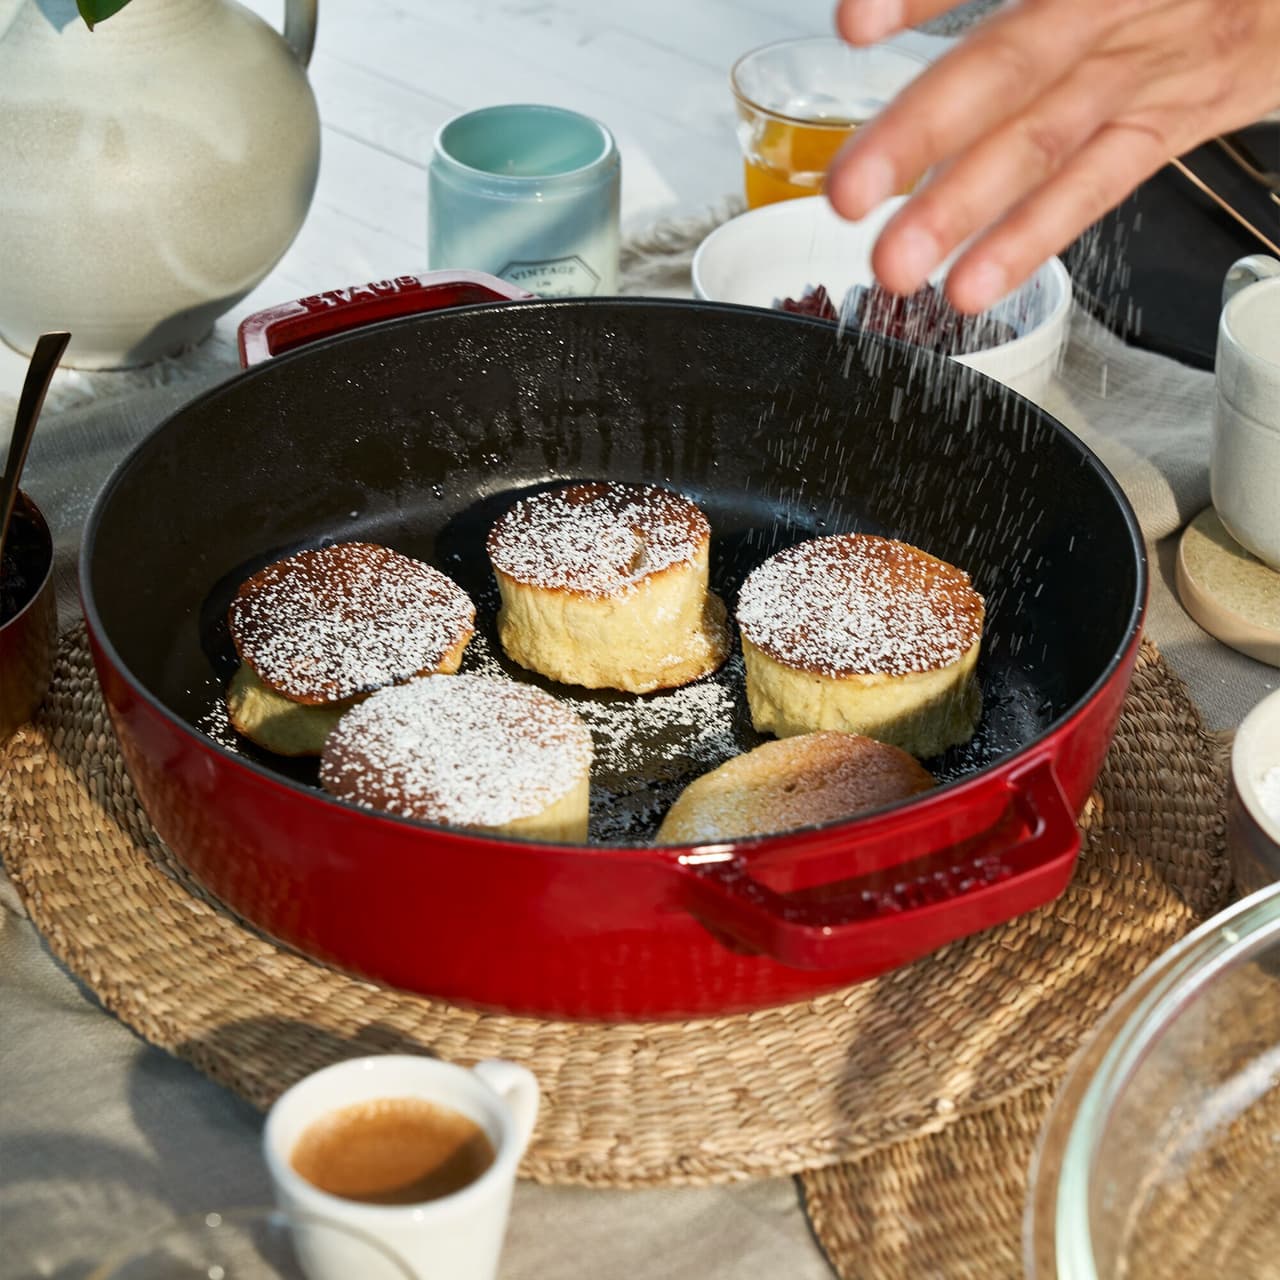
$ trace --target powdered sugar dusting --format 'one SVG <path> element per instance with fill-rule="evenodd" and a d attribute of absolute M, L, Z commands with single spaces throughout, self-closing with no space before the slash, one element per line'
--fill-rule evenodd
<path fill-rule="evenodd" d="M 376 544 L 350 542 L 308 551 L 274 562 L 247 580 L 229 606 L 228 621 L 238 652 L 266 684 L 297 700 L 316 702 L 335 701 L 434 669 L 472 630 L 476 611 L 466 592 L 435 568 Z"/>
<path fill-rule="evenodd" d="M 746 639 L 782 663 L 832 677 L 859 674 L 899 675 L 936 669 L 958 661 L 981 636 L 983 599 L 970 585 L 968 574 L 902 543 L 870 535 L 846 534 L 805 541 L 772 557 L 747 576 L 740 595 L 737 618 Z"/>
<path fill-rule="evenodd" d="M 742 656 L 735 652 L 713 676 L 688 685 L 642 696 L 557 686 L 559 702 L 574 709 L 590 729 L 594 743 L 590 824 L 590 840 L 599 843 L 626 843 L 647 840 L 682 788 L 693 778 L 756 745 L 761 739 L 752 727 L 744 693 Z M 468 649 L 465 666 L 477 672 L 503 674 L 508 662 L 482 629 Z"/>
<path fill-rule="evenodd" d="M 320 770 L 321 783 L 332 792 L 365 805 L 448 825 L 494 827 L 542 812 L 579 783 L 592 764 L 591 734 L 575 712 L 544 691 L 512 681 L 472 675 L 427 676 L 376 693 L 344 715 L 326 743 Z"/>
<path fill-rule="evenodd" d="M 620 773 L 633 770 L 636 758 L 664 730 L 671 733 L 672 742 L 663 755 L 669 763 L 707 769 L 737 751 L 733 728 L 735 706 L 733 690 L 725 682 L 703 681 L 628 702 L 595 703 L 584 700 L 577 710 L 592 729 L 602 767 Z"/>
<path fill-rule="evenodd" d="M 710 527 L 703 513 L 685 497 L 656 486 L 586 483 L 536 493 L 517 502 L 495 525 L 488 539 L 488 552 L 496 570 L 524 584 L 549 589 L 566 589 L 592 596 L 612 596 L 632 590 L 646 578 L 672 566 L 689 562 L 710 538 Z"/>

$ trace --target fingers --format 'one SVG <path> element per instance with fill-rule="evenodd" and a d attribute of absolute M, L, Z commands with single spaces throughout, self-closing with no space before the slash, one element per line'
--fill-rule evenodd
<path fill-rule="evenodd" d="M 1031 0 L 1023 6 L 1000 14 L 921 75 L 872 121 L 858 130 L 832 166 L 827 188 L 834 208 L 845 217 L 859 219 L 892 193 L 911 187 L 931 166 L 961 153 L 1040 96 L 1099 42 L 1105 17 L 1099 4 L 1081 4 L 1076 0 Z M 1049 10 L 1062 11 L 1063 21 L 1046 21 Z"/>
<path fill-rule="evenodd" d="M 1068 161 L 1052 178 L 1035 189 L 987 233 L 966 250 L 947 275 L 946 295 L 959 310 L 972 313 L 984 310 L 1025 280 L 1041 263 L 1058 252 L 1159 168 L 1173 151 L 1166 137 L 1157 129 L 1121 123 L 1106 126 Z"/>
<path fill-rule="evenodd" d="M 915 26 L 954 7 L 958 0 L 841 0 L 836 13 L 836 29 L 847 40 L 854 44 L 862 45 L 874 43 L 910 26 Z"/>
<path fill-rule="evenodd" d="M 892 194 L 930 176 L 882 233 L 872 259 L 878 278 L 895 292 L 911 292 L 953 251 L 977 233 L 949 274 L 946 293 L 962 311 L 981 311 L 1026 278 L 1044 259 L 1056 253 L 1173 155 L 1238 120 L 1252 119 L 1280 99 L 1280 74 L 1263 51 L 1280 46 L 1280 0 L 1019 0 L 978 27 L 857 133 L 832 166 L 827 184 L 831 203 L 844 217 L 860 218 Z M 837 19 L 843 35 L 858 43 L 881 38 L 895 25 L 916 24 L 950 7 L 949 0 L 842 0 Z"/>
<path fill-rule="evenodd" d="M 1130 68 L 1119 58 L 1100 58 L 1076 69 L 1020 114 L 989 134 L 940 172 L 889 222 L 878 241 L 872 263 L 881 282 L 895 293 L 914 293 L 944 258 L 969 237 L 994 222 L 1053 174 L 1096 134 L 1102 121 L 1108 120 L 1129 95 Z"/>

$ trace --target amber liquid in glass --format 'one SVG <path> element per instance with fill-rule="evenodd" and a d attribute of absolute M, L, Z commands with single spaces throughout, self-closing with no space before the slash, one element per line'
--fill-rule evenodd
<path fill-rule="evenodd" d="M 837 152 L 857 128 L 857 122 L 831 119 L 820 122 L 802 122 L 771 118 L 763 122 L 760 133 L 744 163 L 744 185 L 747 204 L 751 208 L 785 199 L 820 194 L 825 188 L 826 173 Z"/>

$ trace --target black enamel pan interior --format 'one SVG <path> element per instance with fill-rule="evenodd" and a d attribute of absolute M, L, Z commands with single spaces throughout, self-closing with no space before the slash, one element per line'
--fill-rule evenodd
<path fill-rule="evenodd" d="M 754 744 L 736 655 L 713 682 L 641 699 L 555 687 L 509 665 L 494 641 L 496 591 L 483 549 L 490 523 L 523 491 L 570 477 L 653 482 L 680 490 L 705 509 L 713 530 L 712 583 L 732 608 L 743 576 L 778 548 L 818 534 L 859 529 L 904 539 L 968 570 L 988 604 L 980 670 L 985 712 L 973 742 L 927 764 L 945 781 L 988 768 L 1024 749 L 1097 690 L 1135 634 L 1145 596 L 1143 548 L 1131 511 L 1109 475 L 1073 435 L 1039 409 L 971 370 L 879 340 L 840 338 L 823 322 L 751 309 L 660 300 L 601 299 L 492 305 L 381 323 L 269 361 L 202 397 L 157 429 L 117 472 L 89 522 L 83 564 L 86 605 L 111 654 L 172 714 L 205 730 L 257 767 L 315 785 L 315 765 L 287 763 L 240 743 L 220 715 L 221 691 L 235 664 L 224 621 L 227 603 L 244 576 L 281 555 L 330 540 L 373 539 L 437 565 L 476 599 L 481 621 L 463 670 L 505 669 L 573 701 L 598 731 L 592 839 L 624 843 L 646 839 L 681 786 L 717 762 Z"/>

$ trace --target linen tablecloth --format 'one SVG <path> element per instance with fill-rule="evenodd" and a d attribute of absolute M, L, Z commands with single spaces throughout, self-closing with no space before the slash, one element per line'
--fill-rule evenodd
<path fill-rule="evenodd" d="M 267 1202 L 270 1188 L 257 1151 L 261 1117 L 187 1066 L 146 1045 L 102 1010 L 50 956 L 0 879 L 0 1080 L 0 1276 L 83 1276 L 97 1249 L 180 1213 Z M 1275 684 L 1277 672 L 1225 648 L 1204 634 L 1182 611 L 1172 590 L 1178 531 L 1209 502 L 1208 466 L 1212 376 L 1127 347 L 1085 315 L 1076 315 L 1067 360 L 1044 405 L 1101 456 L 1135 504 L 1152 554 L 1152 590 L 1148 632 L 1190 686 L 1210 728 L 1229 729 Z M 733 1187 L 610 1192 L 518 1186 L 502 1274 L 509 1280 L 717 1277 L 809 1279 L 829 1275 L 788 1178 Z M 32 449 L 25 485 L 51 518 L 63 566 L 63 619 L 75 617 L 70 572 L 83 516 L 108 469 L 153 423 L 229 373 L 230 350 L 223 341 L 174 371 L 172 383 L 144 388 L 97 378 L 85 394 L 82 381 L 59 389 Z M 676 234 L 668 237 L 673 253 L 633 263 L 633 292 L 683 292 L 688 263 Z"/>

